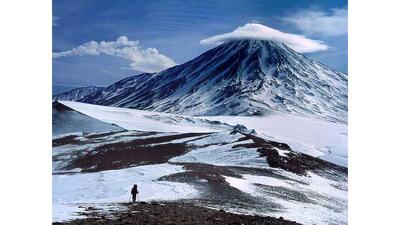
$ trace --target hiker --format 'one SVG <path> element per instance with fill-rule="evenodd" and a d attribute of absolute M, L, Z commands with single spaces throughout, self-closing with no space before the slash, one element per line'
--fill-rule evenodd
<path fill-rule="evenodd" d="M 137 185 L 135 183 L 133 187 L 131 190 L 132 199 L 133 203 L 136 201 L 136 195 L 139 193 L 137 189 Z"/>

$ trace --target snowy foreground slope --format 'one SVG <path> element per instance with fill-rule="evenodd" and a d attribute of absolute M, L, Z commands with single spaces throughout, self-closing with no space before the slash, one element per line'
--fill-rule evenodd
<path fill-rule="evenodd" d="M 86 95 L 78 101 L 94 104 L 147 110 L 196 116 L 231 115 L 266 115 L 273 111 L 284 112 L 343 123 L 347 124 L 347 75 L 333 69 L 294 51 L 284 44 L 273 41 L 249 40 L 238 40 L 224 43 L 181 65 L 178 65 L 157 73 L 136 75 L 119 81 L 101 90 Z M 60 100 L 64 97 L 76 94 L 72 92 L 60 95 Z"/>
<path fill-rule="evenodd" d="M 223 116 L 195 117 L 164 113 L 115 107 L 110 107 L 74 102 L 61 101 L 61 103 L 77 111 L 102 121 L 113 124 L 128 130 L 154 131 L 167 132 L 215 132 L 230 129 L 237 124 L 241 124 L 245 126 L 249 129 L 254 129 L 259 136 L 272 140 L 279 141 L 288 144 L 293 150 L 324 159 L 330 162 L 347 167 L 348 156 L 347 149 L 347 125 L 315 119 L 280 113 L 277 113 L 265 116 Z"/>
<path fill-rule="evenodd" d="M 53 138 L 53 221 L 62 221 L 77 218 L 86 207 L 121 210 L 117 203 L 129 201 L 129 192 L 133 183 L 138 184 L 140 193 L 139 197 L 140 201 L 161 200 L 176 200 L 195 203 L 208 207 L 222 209 L 231 212 L 282 217 L 305 224 L 347 224 L 347 169 L 320 160 L 295 153 L 284 144 L 262 140 L 250 135 L 228 132 L 206 133 L 184 133 L 129 131 L 88 134 L 72 134 Z"/>
<path fill-rule="evenodd" d="M 117 125 L 126 130 L 90 133 L 80 132 L 60 134 L 53 137 L 53 221 L 64 221 L 82 217 L 85 210 L 91 206 L 103 210 L 122 210 L 125 206 L 119 203 L 129 201 L 129 192 L 133 183 L 139 184 L 139 201 L 177 201 L 195 203 L 201 206 L 225 210 L 229 212 L 281 217 L 304 224 L 347 224 L 347 168 L 340 165 L 338 158 L 329 158 L 333 163 L 310 156 L 314 154 L 323 158 L 329 155 L 340 155 L 340 149 L 345 147 L 347 130 L 347 126 L 323 121 L 279 114 L 262 117 L 194 117 L 113 107 L 99 106 L 81 103 L 60 101 L 60 103 L 75 111 L 106 123 Z M 328 155 L 321 146 L 334 146 Z M 336 143 L 342 136 L 346 138 L 343 143 Z M 246 128 L 234 125 L 238 123 L 245 124 Z M 286 139 L 290 144 L 278 139 Z M 282 123 L 288 119 L 291 123 Z"/>

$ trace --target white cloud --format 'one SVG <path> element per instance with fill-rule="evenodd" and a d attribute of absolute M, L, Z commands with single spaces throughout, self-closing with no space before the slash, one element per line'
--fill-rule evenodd
<path fill-rule="evenodd" d="M 240 26 L 231 32 L 210 37 L 206 39 L 200 41 L 201 44 L 220 44 L 226 41 L 245 39 L 269 40 L 282 42 L 284 43 L 296 51 L 302 53 L 306 53 L 326 50 L 329 48 L 322 42 L 317 40 L 313 40 L 305 37 L 305 36 L 282 32 L 278 30 L 271 28 L 261 24 L 253 23 L 248 23 L 243 26 Z"/>
<path fill-rule="evenodd" d="M 145 72 L 157 72 L 175 65 L 177 64 L 171 59 L 164 55 L 159 53 L 157 49 L 153 48 L 149 48 L 145 49 L 141 48 L 138 41 L 134 41 L 130 40 L 125 36 L 121 36 L 115 41 L 111 41 L 107 42 L 103 41 L 99 42 L 93 41 L 88 42 L 70 50 L 61 52 L 53 52 L 53 58 L 73 56 L 96 55 L 101 55 L 101 54 L 119 57 L 128 60 L 130 65 L 131 69 L 138 71 Z"/>
<path fill-rule="evenodd" d="M 285 21 L 290 23 L 294 25 L 306 34 L 311 35 L 317 34 L 328 36 L 335 36 L 346 35 L 348 31 L 348 10 L 344 8 L 342 9 L 331 9 L 328 13 L 320 10 L 309 10 L 301 11 L 292 16 L 282 19 Z"/>

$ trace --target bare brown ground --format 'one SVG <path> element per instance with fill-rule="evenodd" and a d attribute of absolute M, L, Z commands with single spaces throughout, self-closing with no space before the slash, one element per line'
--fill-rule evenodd
<path fill-rule="evenodd" d="M 347 168 L 331 163 L 321 159 L 297 152 L 295 152 L 286 144 L 273 141 L 266 140 L 256 136 L 252 135 L 244 135 L 246 136 L 239 141 L 250 140 L 254 143 L 244 144 L 239 144 L 232 147 L 235 148 L 243 147 L 250 148 L 257 148 L 257 150 L 260 154 L 260 156 L 265 157 L 269 165 L 274 168 L 280 168 L 290 172 L 295 173 L 299 175 L 307 175 L 307 171 L 326 170 L 333 170 L 342 172 L 347 174 Z M 276 148 L 283 150 L 290 151 L 284 156 L 280 156 Z"/>
<path fill-rule="evenodd" d="M 156 203 L 157 202 L 149 203 L 142 202 L 135 204 L 124 204 L 129 208 L 125 211 L 117 212 L 113 211 L 111 214 L 103 215 L 100 213 L 94 213 L 90 210 L 88 210 L 87 214 L 90 218 L 82 219 L 78 219 L 65 223 L 52 223 L 55 225 L 103 225 L 107 224 L 122 225 L 179 225 L 177 224 L 186 225 L 242 225 L 297 225 L 298 223 L 280 218 L 267 217 L 235 214 L 226 212 L 223 210 L 217 210 L 205 208 L 189 203 L 168 202 Z"/>
<path fill-rule="evenodd" d="M 126 168 L 134 166 L 141 165 L 165 163 L 171 158 L 184 154 L 190 150 L 190 146 L 185 143 L 163 143 L 179 139 L 204 135 L 204 133 L 186 133 L 184 134 L 180 134 L 157 137 L 151 137 L 144 139 L 139 139 L 126 142 L 120 142 L 107 144 L 100 146 L 89 152 L 85 152 L 85 154 L 78 155 L 70 164 L 62 169 L 70 170 L 76 168 L 81 168 L 81 172 L 94 172 Z"/>

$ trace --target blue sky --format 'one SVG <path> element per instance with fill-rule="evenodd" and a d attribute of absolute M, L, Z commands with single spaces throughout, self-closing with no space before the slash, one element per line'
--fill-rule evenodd
<path fill-rule="evenodd" d="M 134 1 L 118 0 L 113 1 L 99 0 L 53 0 L 53 53 L 65 52 L 59 57 L 53 57 L 53 85 L 62 85 L 70 87 L 92 85 L 106 86 L 125 77 L 148 71 L 150 67 L 155 67 L 154 63 L 162 62 L 165 66 L 183 63 L 195 57 L 214 46 L 198 44 L 200 41 L 211 36 L 230 32 L 250 22 L 260 23 L 283 32 L 301 35 L 311 39 L 321 41 L 328 46 L 328 50 L 305 54 L 322 62 L 340 71 L 347 73 L 347 25 L 343 26 L 343 21 L 347 19 L 347 1 L 334 0 L 330 1 L 256 0 L 241 1 L 237 0 L 204 0 L 200 1 L 180 0 L 165 0 L 161 1 L 139 0 Z M 150 65 L 132 65 L 132 59 L 127 60 L 126 55 L 106 54 L 82 54 L 70 50 L 90 41 L 96 41 L 99 45 L 101 40 L 114 46 L 121 35 L 127 37 L 121 41 L 135 49 L 139 48 L 140 57 L 157 57 Z M 148 48 L 156 49 L 156 53 Z"/>

